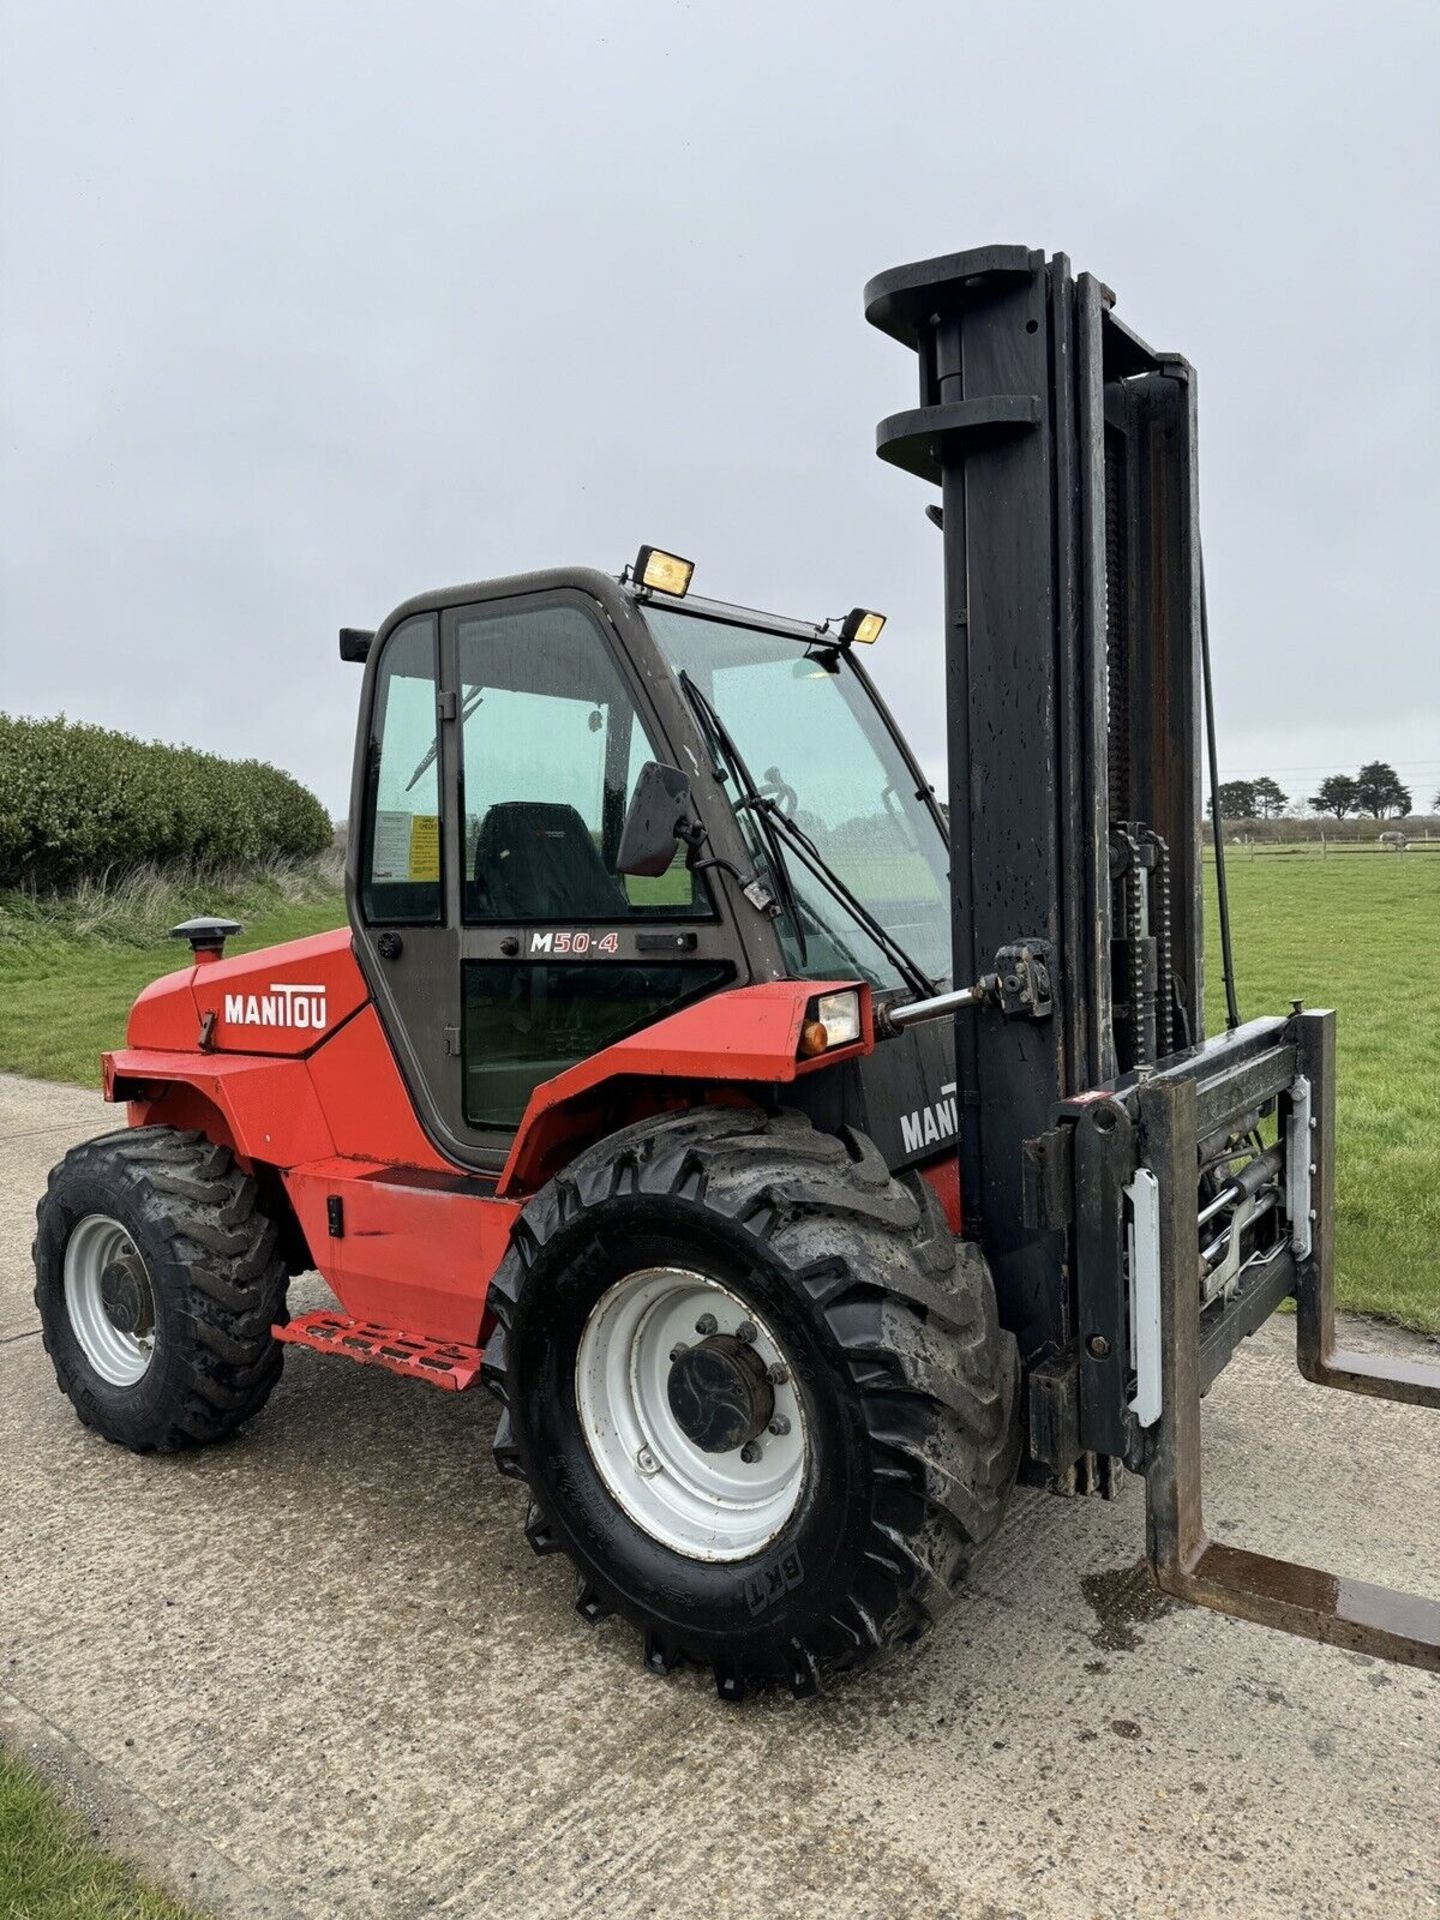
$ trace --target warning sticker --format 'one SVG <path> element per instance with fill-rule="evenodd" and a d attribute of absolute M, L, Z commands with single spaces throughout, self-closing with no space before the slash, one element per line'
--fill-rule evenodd
<path fill-rule="evenodd" d="M 375 819 L 372 860 L 372 878 L 383 881 L 438 881 L 440 874 L 440 848 L 439 817 L 434 815 L 415 815 L 399 810 L 378 810 Z"/>
<path fill-rule="evenodd" d="M 409 850 L 409 879 L 419 881 L 437 881 L 440 874 L 439 817 L 418 815 L 413 817 L 411 824 Z"/>
<path fill-rule="evenodd" d="M 396 881 L 408 879 L 413 816 L 406 811 L 378 810 L 375 819 L 372 858 L 372 875 L 375 880 Z"/>

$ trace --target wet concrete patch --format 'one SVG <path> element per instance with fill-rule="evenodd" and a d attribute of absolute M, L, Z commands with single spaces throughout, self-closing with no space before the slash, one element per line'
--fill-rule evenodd
<path fill-rule="evenodd" d="M 1136 1628 L 1168 1615 L 1177 1603 L 1158 1589 L 1147 1561 L 1142 1559 L 1133 1565 L 1082 1576 L 1079 1587 L 1096 1617 L 1099 1628 L 1092 1637 L 1093 1645 L 1104 1651 L 1133 1651 L 1141 1644 Z"/>

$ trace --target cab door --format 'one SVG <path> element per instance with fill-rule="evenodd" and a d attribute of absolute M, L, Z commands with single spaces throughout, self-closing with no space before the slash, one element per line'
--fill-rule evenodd
<path fill-rule="evenodd" d="M 457 968 L 445 797 L 454 793 L 454 729 L 442 724 L 454 701 L 442 691 L 438 611 L 420 612 L 382 632 L 370 672 L 368 725 L 352 791 L 352 844 L 347 862 L 347 884 L 355 949 L 397 1062 L 417 1108 L 439 1146 L 439 1106 L 447 1075 L 445 1026 L 456 1017 L 446 1010 Z"/>
<path fill-rule="evenodd" d="M 386 639 L 375 685 L 357 934 L 383 1019 L 424 1123 L 438 1146 L 464 1164 L 499 1168 L 534 1086 L 636 1029 L 737 978 L 736 938 L 701 877 L 689 871 L 680 848 L 669 874 L 643 881 L 615 871 L 622 825 L 636 778 L 647 759 L 673 759 L 640 684 L 589 594 L 564 588 L 450 608 L 406 622 Z"/>

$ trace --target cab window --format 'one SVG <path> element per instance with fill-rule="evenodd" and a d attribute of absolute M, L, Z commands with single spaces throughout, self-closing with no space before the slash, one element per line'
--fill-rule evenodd
<path fill-rule="evenodd" d="M 518 611 L 503 607 L 462 612 L 457 623 L 458 700 L 461 725 L 463 906 L 466 923 L 613 922 L 639 918 L 694 918 L 712 911 L 701 880 L 687 869 L 682 846 L 667 874 L 648 880 L 617 874 L 616 862 L 625 814 L 638 771 L 648 759 L 663 757 L 653 746 L 597 624 L 580 606 L 556 604 Z"/>
<path fill-rule="evenodd" d="M 406 621 L 386 641 L 376 685 L 368 746 L 361 868 L 363 913 L 369 924 L 437 924 L 441 921 L 440 778 L 437 747 L 436 624 L 433 614 Z"/>

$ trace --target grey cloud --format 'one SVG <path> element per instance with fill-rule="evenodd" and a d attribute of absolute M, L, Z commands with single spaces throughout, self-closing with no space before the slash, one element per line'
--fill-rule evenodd
<path fill-rule="evenodd" d="M 343 808 L 357 682 L 334 658 L 337 625 L 370 622 L 417 588 L 569 559 L 617 566 L 648 538 L 697 555 L 703 591 L 815 614 L 863 601 L 892 615 L 876 671 L 928 766 L 941 763 L 938 542 L 922 518 L 923 490 L 874 461 L 873 422 L 911 400 L 912 363 L 862 323 L 859 291 L 871 273 L 908 258 L 999 238 L 1063 249 L 1116 286 L 1130 324 L 1200 368 L 1205 523 L 1227 771 L 1394 757 L 1427 793 L 1440 783 L 1435 569 L 1437 395 L 1428 344 L 1437 290 L 1437 11 L 1431 6 L 1213 6 L 1183 14 L 1141 5 L 423 5 L 419 6 L 10 3 L 0 66 L 0 311 L 4 429 L 0 707 L 68 713 L 287 764 Z"/>

